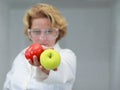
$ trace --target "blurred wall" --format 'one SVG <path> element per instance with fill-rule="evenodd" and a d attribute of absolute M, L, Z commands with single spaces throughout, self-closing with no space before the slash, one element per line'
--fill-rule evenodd
<path fill-rule="evenodd" d="M 9 67 L 8 68 L 9 64 L 9 60 L 10 61 L 9 57 L 9 53 L 10 53 L 8 46 L 9 48 L 9 35 L 8 37 L 9 29 L 9 10 L 7 4 L 2 1 L 0 3 L 0 90 L 2 90 L 3 83 L 5 78 L 6 72 L 8 71 Z"/>
<path fill-rule="evenodd" d="M 68 22 L 68 34 L 64 40 L 60 43 L 63 48 L 69 48 L 73 50 L 76 53 L 77 57 L 77 76 L 75 85 L 73 90 L 80 90 L 78 89 L 85 90 L 108 90 L 109 80 L 109 35 L 111 16 L 111 10 L 107 8 L 82 8 L 83 9 L 75 8 L 60 8 L 60 9 L 62 13 L 66 18 Z M 27 44 L 25 38 L 23 34 L 23 25 L 22 21 L 25 10 L 19 9 L 12 9 L 10 13 L 10 31 L 12 32 L 9 32 L 10 38 L 9 36 L 10 46 L 10 51 L 13 53 L 10 53 L 11 62 L 12 62 L 14 58 L 22 48 L 24 48 Z M 19 37 L 19 41 L 18 39 Z"/>
<path fill-rule="evenodd" d="M 118 51 L 119 45 L 119 12 L 119 5 L 118 3 L 117 7 L 112 7 L 108 8 L 102 7 L 94 7 L 74 8 L 60 8 L 60 9 L 62 13 L 66 18 L 68 22 L 68 34 L 60 43 L 60 45 L 64 48 L 69 48 L 71 49 L 76 53 L 77 57 L 77 76 L 75 84 L 73 90 L 117 90 L 119 89 L 118 85 L 120 80 L 114 81 L 119 78 L 118 74 L 120 74 L 118 71 L 119 71 L 119 63 L 118 65 L 119 59 L 119 49 Z M 6 3 L 0 3 L 0 11 L 4 10 L 4 14 L 3 12 L 1 16 L 0 14 L 0 25 L 1 29 L 0 31 L 3 33 L 0 33 L 1 40 L 0 49 L 0 56 L 2 63 L 0 63 L 0 71 L 5 71 L 4 73 L 0 72 L 0 87 L 2 87 L 5 77 L 6 71 L 7 73 L 11 66 L 14 59 L 19 52 L 29 44 L 23 33 L 24 26 L 23 25 L 23 16 L 26 10 L 26 9 L 17 8 L 17 9 L 13 8 L 9 8 Z M 118 89 L 111 89 L 116 86 L 111 86 L 117 84 Z M 114 33 L 113 29 L 116 29 L 116 33 Z M 117 34 L 117 38 L 113 36 Z M 115 23 L 117 23 L 117 26 L 115 26 Z M 116 72 L 113 75 L 112 72 Z M 113 11 L 116 10 L 115 12 Z M 115 15 L 116 17 L 113 16 Z"/>
<path fill-rule="evenodd" d="M 110 67 L 110 90 L 120 90 L 120 0 L 117 0 L 116 4 L 114 5 L 112 9 L 114 10 L 112 10 L 113 12 L 113 17 L 114 15 L 113 19 L 114 17 L 113 22 L 113 26 L 112 31 L 114 35 L 113 42 L 113 44 L 111 48 L 112 50 L 112 54 L 111 52 L 112 56 L 111 54 L 112 58 L 111 56 Z"/>

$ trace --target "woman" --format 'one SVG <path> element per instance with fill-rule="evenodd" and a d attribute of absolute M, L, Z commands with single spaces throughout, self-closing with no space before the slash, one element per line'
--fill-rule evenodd
<path fill-rule="evenodd" d="M 43 67 L 40 64 L 38 60 L 37 56 L 33 56 L 33 62 L 26 60 L 24 53 L 27 48 L 21 51 L 16 58 L 13 63 L 12 69 L 8 72 L 5 83 L 3 89 L 4 90 L 72 90 L 73 85 L 75 80 L 76 68 L 76 55 L 69 49 L 61 49 L 58 43 L 58 41 L 66 35 L 67 25 L 65 18 L 64 18 L 56 8 L 51 5 L 42 3 L 39 3 L 34 6 L 27 11 L 24 18 L 25 30 L 25 34 L 32 42 L 33 43 L 38 43 L 42 45 L 45 49 L 49 48 L 53 48 L 60 53 L 61 58 L 61 62 L 59 67 L 55 70 L 47 70 Z"/>

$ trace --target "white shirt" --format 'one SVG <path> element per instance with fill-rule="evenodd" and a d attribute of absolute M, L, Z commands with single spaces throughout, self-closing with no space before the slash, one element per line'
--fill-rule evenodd
<path fill-rule="evenodd" d="M 72 90 L 73 85 L 75 80 L 76 72 L 76 56 L 71 50 L 67 49 L 61 49 L 57 43 L 54 47 L 54 49 L 58 51 L 60 53 L 61 57 L 61 62 L 60 66 L 59 66 L 57 71 L 55 71 L 51 70 L 49 74 L 50 75 L 47 75 L 41 71 L 38 67 L 33 66 L 29 64 L 24 55 L 25 49 L 21 52 L 18 55 L 15 59 L 13 63 L 12 69 L 8 72 L 5 83 L 4 84 L 3 90 Z"/>

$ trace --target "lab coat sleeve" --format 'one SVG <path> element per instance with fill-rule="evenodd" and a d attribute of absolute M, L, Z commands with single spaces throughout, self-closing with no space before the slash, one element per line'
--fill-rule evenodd
<path fill-rule="evenodd" d="M 6 79 L 3 86 L 3 90 L 9 90 L 11 86 L 11 81 L 10 83 L 11 77 L 11 76 L 14 70 L 13 69 L 15 68 L 12 68 L 7 74 Z"/>
<path fill-rule="evenodd" d="M 24 57 L 24 53 L 22 50 L 17 56 L 14 61 L 13 61 L 11 70 L 7 73 L 5 82 L 4 83 L 3 90 L 10 90 L 12 85 L 11 81 L 12 83 L 15 77 L 16 79 L 18 75 L 19 77 L 20 75 L 19 76 L 20 72 L 25 74 L 28 73 L 27 70 L 27 63 L 25 62 L 27 62 Z M 22 75 L 21 76 L 22 78 Z"/>
<path fill-rule="evenodd" d="M 68 49 L 65 49 L 60 51 L 61 58 L 61 62 L 60 66 L 59 66 L 57 71 L 55 71 L 51 70 L 49 76 L 48 75 L 47 79 L 44 80 L 44 82 L 49 83 L 72 83 L 73 84 L 75 80 L 76 72 L 76 56 L 72 51 Z"/>
<path fill-rule="evenodd" d="M 33 78 L 37 79 L 36 80 L 41 82 L 41 81 L 45 80 L 48 76 L 47 74 L 42 71 L 39 67 L 33 67 L 34 71 Z"/>
<path fill-rule="evenodd" d="M 7 73 L 6 78 L 6 79 L 3 86 L 3 90 L 10 90 L 11 86 L 11 80 L 13 75 L 15 71 L 15 69 L 18 69 L 19 64 L 16 65 L 16 63 L 18 60 L 19 62 L 18 57 L 20 57 L 20 53 L 13 62 L 12 65 L 12 66 L 9 72 Z"/>

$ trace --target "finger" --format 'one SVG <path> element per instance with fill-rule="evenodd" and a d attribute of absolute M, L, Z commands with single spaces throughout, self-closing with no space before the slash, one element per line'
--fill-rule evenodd
<path fill-rule="evenodd" d="M 49 75 L 50 70 L 46 70 L 43 66 L 39 65 L 41 66 L 39 67 L 42 71 L 48 75 Z"/>
<path fill-rule="evenodd" d="M 43 71 L 45 71 L 44 67 L 40 65 L 40 69 Z"/>
<path fill-rule="evenodd" d="M 35 56 L 33 56 L 33 62 L 35 66 L 39 66 L 40 64 L 38 58 Z"/>
<path fill-rule="evenodd" d="M 32 65 L 34 65 L 32 61 L 30 60 L 27 61 Z"/>

